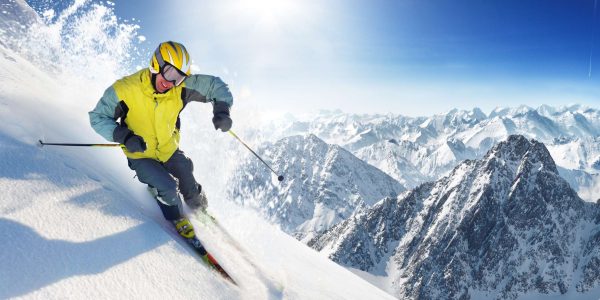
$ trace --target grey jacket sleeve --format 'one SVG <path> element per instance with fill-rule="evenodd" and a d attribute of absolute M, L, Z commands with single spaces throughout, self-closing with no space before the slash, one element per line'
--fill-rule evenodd
<path fill-rule="evenodd" d="M 90 123 L 93 129 L 107 140 L 113 142 L 113 135 L 115 128 L 119 125 L 116 121 L 120 116 L 119 102 L 113 87 L 111 85 L 105 92 L 93 110 L 89 112 Z"/>
<path fill-rule="evenodd" d="M 218 77 L 207 75 L 192 75 L 185 80 L 185 86 L 182 92 L 182 99 L 185 105 L 186 104 L 192 101 L 205 102 L 214 102 L 213 103 L 221 102 L 228 107 L 233 106 L 233 97 L 227 85 Z"/>

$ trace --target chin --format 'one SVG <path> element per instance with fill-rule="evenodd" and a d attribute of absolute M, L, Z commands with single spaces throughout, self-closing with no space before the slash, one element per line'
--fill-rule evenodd
<path fill-rule="evenodd" d="M 162 94 L 163 93 L 167 92 L 170 89 L 164 88 L 162 88 L 158 83 L 156 86 L 155 84 L 155 89 L 157 92 Z"/>
<path fill-rule="evenodd" d="M 161 86 L 159 87 L 163 90 L 160 92 L 164 93 L 170 90 L 172 88 L 166 87 Z"/>

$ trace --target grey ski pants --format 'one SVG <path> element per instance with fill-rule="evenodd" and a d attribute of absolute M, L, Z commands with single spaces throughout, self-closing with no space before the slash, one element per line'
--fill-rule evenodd
<path fill-rule="evenodd" d="M 196 205 L 195 201 L 200 193 L 202 187 L 196 181 L 193 175 L 193 162 L 178 148 L 169 160 L 164 163 L 151 159 L 128 159 L 128 164 L 131 169 L 135 171 L 139 181 L 157 189 L 159 198 L 158 203 L 164 216 L 168 220 L 176 220 L 181 218 L 181 201 L 179 193 L 183 196 L 184 200 L 192 209 Z"/>

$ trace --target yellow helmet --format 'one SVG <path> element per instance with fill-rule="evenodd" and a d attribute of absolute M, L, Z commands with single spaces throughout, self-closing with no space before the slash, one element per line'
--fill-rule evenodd
<path fill-rule="evenodd" d="M 160 72 L 162 67 L 167 63 L 173 66 L 183 73 L 189 76 L 191 72 L 190 68 L 191 64 L 190 56 L 186 49 L 182 44 L 176 42 L 169 41 L 159 44 L 159 45 L 152 56 L 149 69 L 154 75 Z"/>

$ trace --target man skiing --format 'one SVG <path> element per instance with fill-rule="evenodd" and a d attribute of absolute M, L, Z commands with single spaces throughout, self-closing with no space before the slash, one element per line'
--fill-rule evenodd
<path fill-rule="evenodd" d="M 227 86 L 220 78 L 207 75 L 191 75 L 190 68 L 191 63 L 189 54 L 182 44 L 170 41 L 159 44 L 150 61 L 150 67 L 118 80 L 106 90 L 94 109 L 89 112 L 90 122 L 95 131 L 106 139 L 122 144 L 123 151 L 127 157 L 129 167 L 136 172 L 138 179 L 149 186 L 154 192 L 159 206 L 165 218 L 173 223 L 181 236 L 190 239 L 196 237 L 192 225 L 182 213 L 180 194 L 187 205 L 193 210 L 206 210 L 207 199 L 202 187 L 194 178 L 192 161 L 179 149 L 180 131 L 180 113 L 187 104 L 192 101 L 212 103 L 214 115 L 212 119 L 215 128 L 227 133 L 231 127 L 230 108 L 233 102 L 233 97 Z"/>

